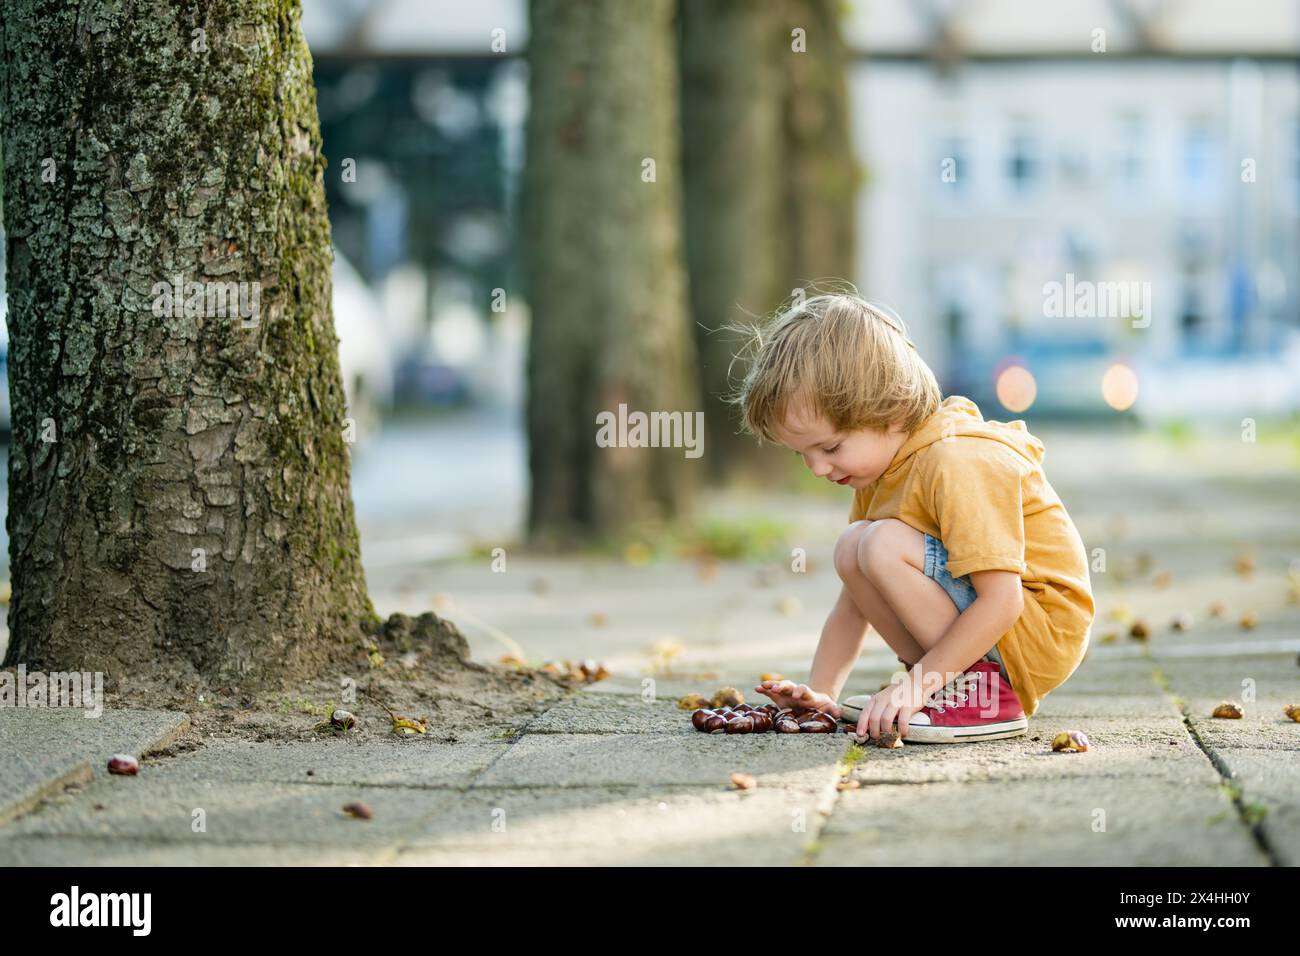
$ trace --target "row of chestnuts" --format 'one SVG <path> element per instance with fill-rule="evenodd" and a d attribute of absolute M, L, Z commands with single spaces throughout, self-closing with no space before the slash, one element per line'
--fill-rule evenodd
<path fill-rule="evenodd" d="M 833 716 L 821 710 L 798 708 L 780 708 L 770 702 L 759 708 L 745 703 L 735 707 L 701 708 L 694 711 L 691 720 L 696 730 L 709 733 L 743 734 L 773 731 L 780 733 L 835 733 L 841 730 L 848 732 L 854 729 L 849 725 L 840 726 Z"/>

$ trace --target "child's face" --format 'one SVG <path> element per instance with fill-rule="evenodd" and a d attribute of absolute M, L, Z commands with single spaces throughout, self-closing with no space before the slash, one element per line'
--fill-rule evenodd
<path fill-rule="evenodd" d="M 887 433 L 868 428 L 838 432 L 822 416 L 810 417 L 804 409 L 792 405 L 783 425 L 773 430 L 781 443 L 801 454 L 813 474 L 856 489 L 864 487 L 877 479 L 888 467 L 909 435 L 895 423 Z"/>

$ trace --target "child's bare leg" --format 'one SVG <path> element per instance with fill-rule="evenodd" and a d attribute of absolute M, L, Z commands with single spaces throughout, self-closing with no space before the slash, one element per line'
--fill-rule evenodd
<path fill-rule="evenodd" d="M 861 543 L 873 521 L 863 520 L 852 524 L 841 535 L 834 551 L 834 561 L 837 572 L 862 616 L 875 628 L 885 642 L 909 667 L 921 658 L 925 651 L 912 636 L 881 593 L 863 571 L 861 556 Z"/>
<path fill-rule="evenodd" d="M 895 518 L 873 521 L 860 538 L 858 544 L 858 560 L 864 577 L 906 630 L 922 654 L 935 646 L 959 614 L 957 607 L 941 585 L 924 573 L 925 547 L 923 534 Z"/>

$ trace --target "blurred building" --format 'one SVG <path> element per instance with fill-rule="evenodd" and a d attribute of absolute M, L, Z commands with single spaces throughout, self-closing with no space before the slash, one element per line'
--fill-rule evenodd
<path fill-rule="evenodd" d="M 1101 377 L 1117 362 L 1132 370 L 1139 415 L 1266 415 L 1300 406 L 1300 0 L 1071 0 L 856 0 L 848 5 L 847 38 L 857 55 L 850 80 L 855 142 L 870 179 L 860 201 L 860 257 L 855 281 L 864 295 L 899 312 L 947 389 L 994 404 L 997 374 L 1011 364 L 1025 367 L 1036 386 L 1032 412 L 1103 412 Z M 490 373 L 491 351 L 509 341 L 517 369 L 523 332 L 487 308 L 493 289 L 514 287 L 513 200 L 521 165 L 526 96 L 526 0 L 314 0 L 304 5 L 304 28 L 315 59 L 326 151 L 333 173 L 342 157 L 354 157 L 365 181 L 346 185 L 327 175 L 336 241 L 381 293 L 400 350 L 427 349 L 425 361 L 467 368 L 502 394 L 514 371 Z M 513 322 L 527 313 L 511 302 Z"/>
<path fill-rule="evenodd" d="M 1115 360 L 1136 370 L 1138 411 L 1160 416 L 1219 410 L 1228 415 L 1264 414 L 1298 407 L 1300 268 L 1300 5 L 1292 0 L 1045 3 L 1017 0 L 954 3 L 870 0 L 855 5 L 850 38 L 862 55 L 852 78 L 856 140 L 871 181 L 860 203 L 863 237 L 859 282 L 864 294 L 893 306 L 908 322 L 948 389 L 991 401 L 996 373 L 1008 363 L 1023 364 L 1037 380 L 1035 411 L 1103 409 L 1100 381 Z M 1061 309 L 1048 290 L 1077 290 L 1074 308 Z M 1100 302 L 1103 283 L 1108 291 L 1132 292 L 1131 301 Z"/>
<path fill-rule="evenodd" d="M 389 344 L 394 396 L 399 402 L 453 404 L 468 402 L 515 406 L 521 402 L 525 304 L 510 293 L 518 287 L 513 240 L 513 199 L 523 159 L 523 127 L 526 105 L 526 71 L 520 58 L 527 8 L 521 3 L 359 0 L 309 0 L 303 4 L 303 29 L 312 53 L 327 170 L 325 180 L 334 240 L 376 295 Z"/>

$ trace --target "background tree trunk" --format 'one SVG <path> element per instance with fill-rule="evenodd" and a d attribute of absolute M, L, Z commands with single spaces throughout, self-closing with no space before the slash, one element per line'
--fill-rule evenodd
<path fill-rule="evenodd" d="M 688 322 L 680 224 L 681 204 L 673 0 L 649 0 L 632 7 L 616 0 L 535 0 L 530 5 L 530 109 L 527 126 L 527 161 L 522 184 L 523 241 L 531 316 L 527 410 L 531 488 L 529 531 L 534 543 L 555 543 L 620 531 L 641 520 L 670 519 L 689 511 L 694 473 L 703 463 L 680 448 L 597 447 L 597 412 L 672 411 L 693 415 L 700 408 Z M 655 181 L 643 181 L 646 160 L 654 160 Z M 705 439 L 704 459 L 714 452 Z"/>
<path fill-rule="evenodd" d="M 781 233 L 786 242 L 784 254 L 787 274 L 796 277 L 791 287 L 821 278 L 853 279 L 856 272 L 856 198 L 865 176 L 855 158 L 847 85 L 850 55 L 841 31 L 842 0 L 791 0 L 779 6 L 783 29 L 785 90 L 783 151 L 785 195 L 782 211 L 789 216 Z M 791 53 L 791 31 L 798 27 L 806 31 L 806 53 Z"/>
<path fill-rule="evenodd" d="M 855 270 L 855 198 L 860 178 L 852 147 L 846 81 L 848 54 L 840 34 L 839 5 L 833 0 L 794 0 L 790 3 L 766 4 L 734 0 L 682 0 L 681 52 L 685 214 L 692 309 L 698 341 L 713 454 L 709 457 L 709 480 L 723 485 L 742 479 L 762 484 L 789 471 L 783 449 L 759 448 L 753 436 L 740 434 L 740 411 L 720 398 L 740 384 L 748 365 L 734 357 L 740 344 L 734 333 L 716 330 L 733 321 L 752 322 L 763 318 L 795 292 L 818 279 L 851 279 Z"/>
<path fill-rule="evenodd" d="M 742 433 L 739 409 L 723 401 L 744 376 L 746 365 L 732 360 L 742 340 L 721 327 L 734 321 L 755 321 L 791 293 L 794 277 L 783 258 L 788 199 L 783 190 L 782 154 L 784 73 L 790 52 L 781 31 L 780 5 L 738 0 L 690 0 L 681 4 L 681 58 L 685 216 L 691 299 L 711 451 L 707 457 L 709 481 L 720 484 L 744 475 L 760 481 L 765 474 L 788 471 L 787 462 L 771 447 L 760 448 L 753 437 Z"/>
<path fill-rule="evenodd" d="M 9 528 L 13 587 L 8 662 L 50 669 L 103 670 L 110 686 L 136 673 L 161 670 L 244 684 L 319 672 L 331 662 L 355 657 L 376 621 L 366 592 L 350 493 L 344 403 L 331 310 L 331 247 L 310 56 L 301 35 L 297 2 L 230 0 L 184 6 L 161 0 L 79 5 L 53 0 L 5 0 L 0 56 L 0 114 L 3 124 L 13 439 L 9 465 Z M 178 275 L 186 282 L 261 283 L 258 317 L 154 313 L 158 286 Z"/>

